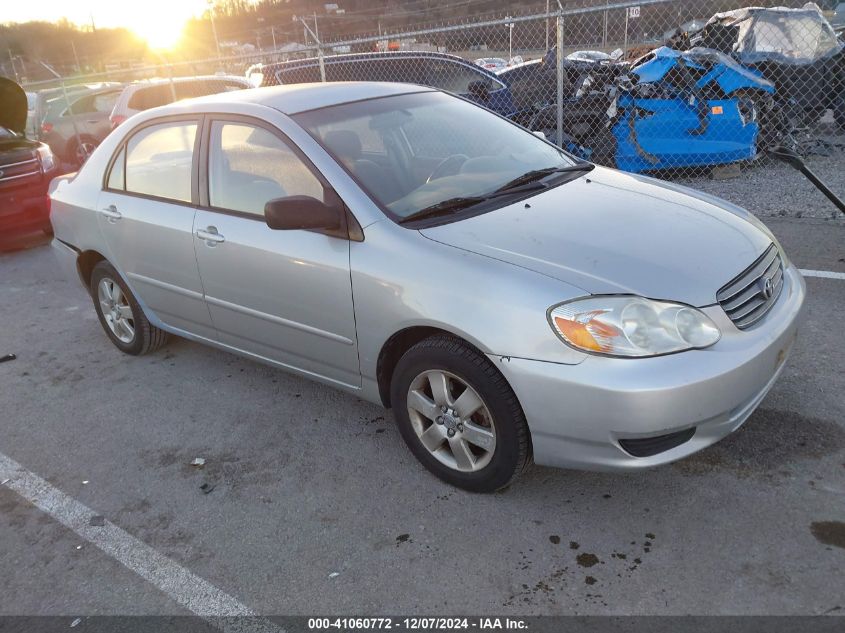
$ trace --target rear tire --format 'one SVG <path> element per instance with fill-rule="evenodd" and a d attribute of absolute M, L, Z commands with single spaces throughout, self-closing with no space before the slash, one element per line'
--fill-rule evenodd
<path fill-rule="evenodd" d="M 99 143 L 95 138 L 88 136 L 81 136 L 78 141 L 74 141 L 65 159 L 76 167 L 81 167 L 97 147 Z"/>
<path fill-rule="evenodd" d="M 91 276 L 90 291 L 98 318 L 105 332 L 114 345 L 123 352 L 132 355 L 142 355 L 159 349 L 167 340 L 166 332 L 150 324 L 131 291 L 111 264 L 102 260 L 94 268 Z"/>
<path fill-rule="evenodd" d="M 423 340 L 409 349 L 396 364 L 391 384 L 391 401 L 397 425 L 409 449 L 428 470 L 446 482 L 472 492 L 491 492 L 506 487 L 531 464 L 530 435 L 525 417 L 517 398 L 505 379 L 486 356 L 455 336 L 437 335 Z"/>

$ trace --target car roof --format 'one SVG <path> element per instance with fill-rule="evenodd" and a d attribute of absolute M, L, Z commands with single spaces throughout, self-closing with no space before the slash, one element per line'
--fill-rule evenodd
<path fill-rule="evenodd" d="M 126 85 L 126 89 L 139 90 L 149 87 L 159 86 L 164 84 L 175 83 L 197 82 L 204 81 L 232 81 L 247 85 L 249 83 L 248 79 L 242 76 L 234 75 L 205 75 L 201 76 L 174 77 L 172 78 L 160 77 L 140 80 Z"/>
<path fill-rule="evenodd" d="M 385 59 L 407 59 L 422 58 L 445 61 L 470 67 L 494 76 L 491 72 L 457 55 L 432 51 L 380 51 L 376 52 L 352 53 L 329 55 L 323 56 L 323 62 L 329 64 L 348 62 L 364 62 Z M 319 64 L 319 57 L 304 58 L 256 65 L 266 69 L 275 70 L 308 67 Z"/>
<path fill-rule="evenodd" d="M 289 84 L 220 93 L 181 101 L 165 108 L 177 107 L 181 109 L 199 106 L 216 108 L 231 103 L 253 103 L 273 108 L 289 115 L 311 110 L 352 102 L 403 94 L 423 92 L 433 92 L 437 90 L 418 85 L 387 82 L 326 82 L 318 83 Z"/>

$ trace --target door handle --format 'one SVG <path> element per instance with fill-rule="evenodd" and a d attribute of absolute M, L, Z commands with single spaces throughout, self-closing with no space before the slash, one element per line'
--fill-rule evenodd
<path fill-rule="evenodd" d="M 118 211 L 115 205 L 110 205 L 100 210 L 101 214 L 113 222 L 122 218 L 122 214 Z"/>
<path fill-rule="evenodd" d="M 210 226 L 205 229 L 198 229 L 195 234 L 200 239 L 204 240 L 210 246 L 214 246 L 215 244 L 224 242 L 225 240 L 224 236 L 218 233 L 217 229 L 213 226 Z"/>

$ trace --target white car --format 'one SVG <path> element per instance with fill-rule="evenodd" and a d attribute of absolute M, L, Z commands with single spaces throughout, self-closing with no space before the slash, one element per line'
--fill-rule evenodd
<path fill-rule="evenodd" d="M 185 99 L 254 87 L 246 77 L 223 75 L 202 76 L 152 79 L 134 83 L 126 87 L 117 100 L 110 116 L 112 130 L 135 113 Z"/>
<path fill-rule="evenodd" d="M 507 60 L 500 58 L 480 58 L 475 61 L 476 65 L 489 70 L 495 71 L 503 68 L 507 66 L 508 64 Z"/>
<path fill-rule="evenodd" d="M 588 50 L 583 51 L 576 51 L 566 56 L 566 59 L 572 61 L 596 63 L 604 61 L 609 61 L 614 58 L 609 54 L 600 51 Z"/>

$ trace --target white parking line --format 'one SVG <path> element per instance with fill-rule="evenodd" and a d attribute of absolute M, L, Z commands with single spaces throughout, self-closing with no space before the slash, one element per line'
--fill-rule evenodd
<path fill-rule="evenodd" d="M 284 633 L 281 629 L 267 619 L 257 616 L 254 612 L 234 598 L 137 539 L 109 521 L 100 526 L 90 526 L 90 519 L 97 513 L 59 490 L 12 459 L 0 453 L 0 485 L 4 485 L 132 571 L 191 612 L 202 617 L 224 632 Z"/>
<path fill-rule="evenodd" d="M 810 270 L 804 269 L 799 269 L 799 272 L 805 277 L 812 277 L 845 280 L 845 273 L 829 271 Z"/>

